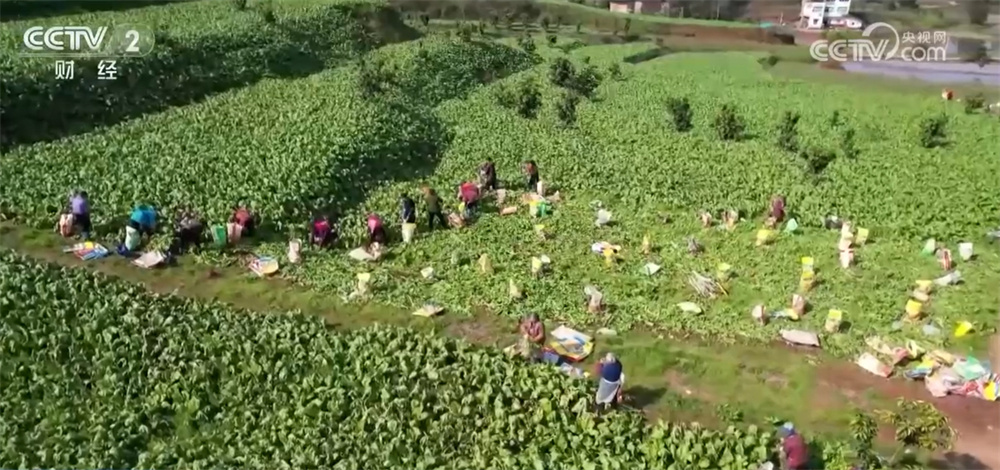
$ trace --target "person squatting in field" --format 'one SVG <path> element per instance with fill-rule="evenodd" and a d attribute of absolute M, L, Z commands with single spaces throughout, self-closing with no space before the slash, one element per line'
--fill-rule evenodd
<path fill-rule="evenodd" d="M 337 241 L 339 234 L 336 225 L 336 221 L 326 214 L 315 214 L 310 224 L 311 237 L 310 238 L 310 244 L 322 248 L 327 248 Z"/>
<path fill-rule="evenodd" d="M 522 319 L 519 325 L 519 331 L 521 334 L 521 341 L 519 347 L 522 356 L 533 361 L 538 359 L 544 344 L 545 334 L 545 329 L 544 325 L 540 320 L 537 314 L 531 313 Z"/>
<path fill-rule="evenodd" d="M 253 236 L 256 226 L 255 218 L 248 208 L 244 204 L 240 204 L 233 207 L 233 212 L 228 223 L 235 224 L 239 229 L 240 236 Z"/>
<path fill-rule="evenodd" d="M 488 159 L 480 165 L 478 172 L 481 186 L 484 191 L 497 190 L 497 179 L 495 165 L 491 159 Z"/>
<path fill-rule="evenodd" d="M 538 168 L 534 160 L 529 160 L 523 164 L 522 169 L 526 176 L 526 191 L 531 192 L 535 192 L 537 188 L 538 183 L 540 180 Z"/>
<path fill-rule="evenodd" d="M 92 229 L 89 202 L 86 191 L 78 191 L 70 194 L 69 205 L 69 213 L 71 216 L 71 220 L 67 221 L 69 223 L 68 230 L 61 228 L 64 236 L 69 236 L 73 230 L 77 230 L 82 239 L 88 239 Z"/>
<path fill-rule="evenodd" d="M 374 213 L 370 213 L 367 217 L 368 243 L 369 246 L 374 244 L 385 245 L 386 241 L 386 234 L 381 217 Z"/>
<path fill-rule="evenodd" d="M 476 184 L 468 180 L 467 182 L 461 183 L 459 187 L 458 198 L 464 205 L 464 212 L 463 217 L 466 219 L 470 219 L 477 209 L 479 200 L 479 189 Z"/>
<path fill-rule="evenodd" d="M 177 253 L 186 251 L 192 246 L 200 250 L 202 244 L 204 225 L 200 217 L 192 210 L 189 208 L 182 211 L 179 216 L 174 236 Z"/>

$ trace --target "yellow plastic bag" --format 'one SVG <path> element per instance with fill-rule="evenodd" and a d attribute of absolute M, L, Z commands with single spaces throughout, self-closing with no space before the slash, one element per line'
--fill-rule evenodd
<path fill-rule="evenodd" d="M 808 292 L 812 289 L 815 284 L 815 273 L 811 270 L 803 270 L 800 276 L 799 290 L 802 292 Z"/>
<path fill-rule="evenodd" d="M 541 240 L 545 240 L 547 237 L 547 235 L 545 231 L 546 226 L 542 224 L 538 224 L 534 226 L 534 230 L 536 234 Z"/>
<path fill-rule="evenodd" d="M 756 240 L 756 246 L 760 246 L 768 244 L 774 240 L 776 236 L 776 231 L 769 229 L 761 229 L 757 231 Z"/>
<path fill-rule="evenodd" d="M 855 239 L 855 243 L 857 246 L 861 246 L 865 244 L 869 237 L 869 230 L 865 228 L 858 227 Z"/>
<path fill-rule="evenodd" d="M 961 321 L 957 326 L 954 332 L 954 337 L 958 338 L 965 336 L 973 331 L 974 327 L 972 323 L 967 321 Z"/>
<path fill-rule="evenodd" d="M 533 257 L 531 260 L 531 274 L 534 276 L 540 276 L 543 268 L 543 264 L 541 259 L 537 257 Z"/>
<path fill-rule="evenodd" d="M 824 327 L 827 332 L 831 333 L 835 333 L 839 331 L 842 322 L 843 316 L 843 312 L 838 310 L 831 309 L 828 313 Z"/>
<path fill-rule="evenodd" d="M 791 302 L 791 308 L 787 310 L 791 319 L 797 321 L 805 311 L 806 303 L 805 298 L 797 294 L 793 294 Z"/>
<path fill-rule="evenodd" d="M 732 266 L 727 263 L 721 263 L 717 265 L 716 275 L 718 282 L 724 282 L 728 281 L 732 274 Z"/>
<path fill-rule="evenodd" d="M 917 290 L 926 294 L 930 294 L 933 288 L 934 282 L 930 280 L 917 280 L 916 282 Z"/>
<path fill-rule="evenodd" d="M 807 270 L 812 271 L 814 268 L 814 259 L 811 257 L 802 257 L 801 259 L 801 263 L 803 271 Z"/>
<path fill-rule="evenodd" d="M 642 241 L 641 250 L 644 255 L 649 255 L 651 251 L 651 243 L 650 238 L 648 234 L 646 234 L 645 236 L 644 234 Z"/>
<path fill-rule="evenodd" d="M 911 320 L 915 320 L 919 319 L 922 314 L 922 310 L 923 304 L 916 300 L 911 299 L 906 302 L 905 310 L 907 317 Z"/>
<path fill-rule="evenodd" d="M 485 275 L 493 275 L 494 271 L 490 258 L 488 254 L 482 254 L 478 261 L 479 268 L 481 273 Z"/>
<path fill-rule="evenodd" d="M 616 254 L 614 249 L 609 248 L 604 248 L 602 251 L 606 266 L 611 266 L 615 261 Z"/>
<path fill-rule="evenodd" d="M 523 293 L 521 289 L 515 284 L 513 280 L 509 280 L 508 285 L 508 293 L 510 298 L 515 300 L 519 300 L 523 297 Z"/>

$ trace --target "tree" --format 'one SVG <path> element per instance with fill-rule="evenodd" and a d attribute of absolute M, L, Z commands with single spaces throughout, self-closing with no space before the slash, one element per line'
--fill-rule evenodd
<path fill-rule="evenodd" d="M 743 135 L 745 126 L 742 120 L 737 114 L 734 108 L 728 104 L 724 104 L 720 109 L 713 123 L 718 136 L 722 140 L 739 140 Z"/>
<path fill-rule="evenodd" d="M 518 114 L 527 119 L 535 119 L 542 104 L 541 94 L 536 83 L 532 79 L 527 79 L 521 83 L 518 94 L 517 108 Z"/>
<path fill-rule="evenodd" d="M 536 50 L 536 46 L 534 41 L 530 34 L 526 33 L 519 41 L 519 46 L 526 52 L 530 54 L 534 54 Z"/>
<path fill-rule="evenodd" d="M 922 401 L 910 401 L 900 398 L 897 402 L 897 409 L 892 411 L 880 410 L 875 412 L 883 422 L 895 428 L 895 437 L 898 447 L 895 453 L 889 460 L 889 464 L 894 466 L 900 464 L 900 454 L 905 455 L 907 450 L 918 449 L 931 452 L 949 448 L 955 437 L 955 431 L 950 425 L 947 418 L 940 413 L 933 405 Z"/>
<path fill-rule="evenodd" d="M 595 91 L 602 81 L 602 77 L 595 66 L 588 64 L 577 73 L 572 85 L 572 89 L 581 95 L 589 99 L 593 97 Z"/>
<path fill-rule="evenodd" d="M 798 150 L 798 142 L 797 125 L 800 119 L 800 115 L 791 111 L 786 111 L 783 115 L 778 127 L 778 146 L 784 150 L 794 152 Z"/>
<path fill-rule="evenodd" d="M 859 151 L 856 146 L 855 141 L 855 132 L 853 128 L 848 128 L 842 133 L 840 146 L 844 157 L 848 159 L 855 159 L 859 155 Z"/>
<path fill-rule="evenodd" d="M 679 132 L 686 132 L 693 128 L 692 121 L 692 113 L 689 101 L 686 97 L 684 98 L 669 98 L 667 101 L 668 114 L 673 124 L 674 129 Z"/>
<path fill-rule="evenodd" d="M 554 85 L 566 88 L 570 88 L 575 78 L 575 68 L 568 58 L 560 56 L 553 60 L 549 69 L 549 79 Z"/>
<path fill-rule="evenodd" d="M 620 64 L 617 62 L 613 62 L 608 69 L 608 75 L 612 80 L 619 81 L 624 78 L 622 72 Z"/>
<path fill-rule="evenodd" d="M 576 121 L 576 109 L 581 97 L 575 92 L 571 90 L 564 91 L 561 99 L 557 106 L 557 114 L 559 119 L 565 127 L 571 127 Z"/>
<path fill-rule="evenodd" d="M 548 17 L 547 16 L 543 16 L 540 21 L 540 26 L 542 27 L 543 31 L 547 32 L 550 26 L 550 21 Z"/>
<path fill-rule="evenodd" d="M 800 155 L 807 165 L 809 170 L 814 177 L 820 177 L 825 170 L 837 158 L 834 152 L 818 147 L 810 147 L 802 151 Z"/>
<path fill-rule="evenodd" d="M 989 0 L 965 0 L 964 4 L 969 18 L 970 23 L 977 25 L 985 25 L 988 20 L 990 7 Z"/>
<path fill-rule="evenodd" d="M 968 114 L 973 114 L 979 111 L 985 107 L 986 99 L 982 93 L 979 93 L 969 96 L 964 100 L 965 112 Z"/>
<path fill-rule="evenodd" d="M 429 25 L 430 17 L 428 14 L 425 13 L 420 15 L 420 20 L 423 25 L 425 28 Z"/>
<path fill-rule="evenodd" d="M 946 138 L 945 130 L 947 122 L 947 117 L 942 114 L 935 116 L 931 116 L 922 120 L 919 129 L 919 141 L 922 147 L 927 148 L 933 148 L 942 145 Z"/>

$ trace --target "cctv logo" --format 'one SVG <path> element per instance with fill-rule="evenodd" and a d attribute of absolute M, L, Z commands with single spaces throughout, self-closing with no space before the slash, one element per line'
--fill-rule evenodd
<path fill-rule="evenodd" d="M 26 30 L 23 36 L 23 44 L 32 51 L 44 51 L 77 53 L 88 52 L 83 50 L 84 44 L 90 52 L 99 51 L 109 28 L 103 27 L 94 28 L 83 26 L 56 26 L 47 28 L 36 26 Z"/>

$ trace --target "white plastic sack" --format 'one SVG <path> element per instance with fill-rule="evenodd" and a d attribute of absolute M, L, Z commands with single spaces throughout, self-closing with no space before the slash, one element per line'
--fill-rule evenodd
<path fill-rule="evenodd" d="M 294 264 L 298 264 L 301 260 L 300 252 L 301 250 L 301 241 L 297 239 L 289 241 L 288 252 L 288 258 L 290 263 Z"/>
<path fill-rule="evenodd" d="M 139 231 L 131 227 L 126 227 L 126 231 L 125 246 L 129 251 L 134 251 L 138 248 L 141 241 L 141 235 Z"/>
<path fill-rule="evenodd" d="M 405 223 L 402 226 L 402 237 L 404 243 L 410 243 L 412 240 L 416 230 L 417 224 Z"/>
<path fill-rule="evenodd" d="M 683 312 L 693 314 L 698 314 L 702 313 L 702 309 L 696 304 L 692 302 L 682 302 L 677 304 L 677 305 Z"/>
<path fill-rule="evenodd" d="M 601 227 L 605 226 L 610 222 L 612 218 L 612 213 L 604 209 L 599 209 L 597 213 L 595 224 L 596 226 Z"/>
<path fill-rule="evenodd" d="M 959 243 L 958 248 L 959 246 L 959 252 L 960 256 L 963 261 L 969 261 L 973 256 L 974 252 L 973 247 L 973 243 L 967 242 Z"/>
<path fill-rule="evenodd" d="M 357 261 L 373 261 L 377 258 L 367 251 L 362 247 L 358 247 L 348 253 L 348 256 Z"/>
<path fill-rule="evenodd" d="M 644 273 L 649 276 L 653 275 L 661 269 L 661 266 L 653 263 L 648 263 L 644 266 L 643 271 Z"/>
<path fill-rule="evenodd" d="M 790 343 L 801 345 L 816 347 L 820 346 L 818 335 L 816 333 L 800 330 L 781 330 L 780 333 L 781 337 L 786 341 Z"/>

